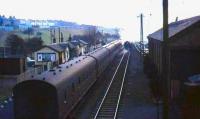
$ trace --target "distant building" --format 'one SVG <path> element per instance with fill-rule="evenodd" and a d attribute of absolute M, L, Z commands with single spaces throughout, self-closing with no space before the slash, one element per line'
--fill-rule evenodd
<path fill-rule="evenodd" d="M 87 45 L 89 45 L 85 42 L 81 40 L 73 40 L 68 43 L 69 44 L 70 52 L 70 58 L 77 57 L 86 53 L 87 51 L 86 52 L 87 48 Z"/>
<path fill-rule="evenodd" d="M 79 40 L 79 41 L 81 48 L 81 53 L 84 54 L 88 52 L 89 52 L 88 49 L 88 43 L 82 40 Z"/>
<path fill-rule="evenodd" d="M 95 44 L 94 41 L 89 38 L 85 37 L 73 37 L 72 42 L 76 42 L 81 46 L 82 50 L 82 54 L 84 54 L 92 51 L 96 49 L 97 48 L 101 47 L 102 45 L 100 41 L 98 40 L 96 40 Z"/>
<path fill-rule="evenodd" d="M 18 26 L 20 30 L 25 30 L 31 27 L 32 27 L 31 22 L 27 20 L 21 19 L 20 18 Z"/>
<path fill-rule="evenodd" d="M 50 27 L 55 25 L 55 23 L 54 22 L 50 22 L 47 20 L 30 20 L 32 26 L 39 26 L 41 28 L 50 28 Z"/>
<path fill-rule="evenodd" d="M 35 61 L 36 61 L 35 65 L 39 65 L 43 66 L 44 71 L 45 70 L 48 70 L 55 66 L 59 65 L 60 64 L 64 63 L 69 60 L 69 51 L 68 44 L 66 43 L 54 43 L 56 44 L 47 45 L 43 47 L 43 48 L 39 50 L 34 53 Z"/>
<path fill-rule="evenodd" d="M 18 26 L 20 30 L 24 30 L 28 28 L 35 27 L 36 26 L 40 28 L 49 28 L 56 25 L 55 24 L 52 20 L 52 22 L 47 20 L 30 20 L 20 19 L 19 22 Z"/>
<path fill-rule="evenodd" d="M 1 30 L 9 32 L 14 30 L 14 27 L 12 26 L 0 26 L 0 30 Z"/>

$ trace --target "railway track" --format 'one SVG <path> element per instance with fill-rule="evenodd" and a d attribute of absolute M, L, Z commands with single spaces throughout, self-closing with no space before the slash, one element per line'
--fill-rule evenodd
<path fill-rule="evenodd" d="M 123 92 L 124 81 L 126 73 L 126 72 L 128 65 L 130 54 L 129 52 L 123 55 L 118 66 L 114 74 L 102 100 L 98 108 L 97 109 L 96 114 L 95 114 L 93 119 L 119 119 L 118 116 L 119 116 L 118 114 L 120 106 L 120 102 L 121 96 Z"/>

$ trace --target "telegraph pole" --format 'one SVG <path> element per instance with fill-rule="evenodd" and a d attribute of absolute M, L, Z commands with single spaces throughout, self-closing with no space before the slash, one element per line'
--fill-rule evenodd
<path fill-rule="evenodd" d="M 53 37 L 52 33 L 52 29 L 50 27 L 49 31 L 50 29 L 50 34 L 51 44 L 53 44 L 53 39 L 52 35 Z"/>
<path fill-rule="evenodd" d="M 168 61 L 169 50 L 168 47 L 168 38 L 169 34 L 168 27 L 168 0 L 163 0 L 163 42 L 162 59 L 163 67 L 162 74 L 162 78 L 163 94 L 163 119 L 169 119 L 169 113 L 170 105 L 169 101 L 170 91 L 170 82 L 169 75 L 168 64 L 169 66 Z"/>
<path fill-rule="evenodd" d="M 56 38 L 55 33 L 55 28 L 53 29 L 54 31 L 53 31 L 54 33 L 53 36 L 54 34 L 53 43 L 56 43 Z"/>
<path fill-rule="evenodd" d="M 143 19 L 144 15 L 141 13 L 139 17 L 140 17 L 140 44 L 141 54 L 145 53 L 144 52 L 144 47 L 143 34 Z"/>
<path fill-rule="evenodd" d="M 58 31 L 59 43 L 61 42 L 60 32 L 60 28 L 59 26 Z"/>

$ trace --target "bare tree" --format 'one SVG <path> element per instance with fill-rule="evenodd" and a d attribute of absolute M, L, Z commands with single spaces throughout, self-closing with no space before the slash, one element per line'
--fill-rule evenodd
<path fill-rule="evenodd" d="M 25 45 L 24 39 L 23 39 L 17 35 L 16 34 L 12 34 L 8 36 L 6 40 L 6 44 L 9 48 L 10 46 L 11 52 L 11 54 L 14 55 L 25 55 L 26 54 Z"/>
<path fill-rule="evenodd" d="M 41 37 L 34 37 L 30 39 L 27 39 L 26 44 L 28 54 L 29 53 L 31 53 L 38 50 L 42 48 L 43 44 L 43 39 L 42 41 Z"/>

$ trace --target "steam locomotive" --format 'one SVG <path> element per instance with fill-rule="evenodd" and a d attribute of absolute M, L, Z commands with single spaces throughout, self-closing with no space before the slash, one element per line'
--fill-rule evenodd
<path fill-rule="evenodd" d="M 25 80 L 15 85 L 13 89 L 14 109 L 15 119 L 64 119 L 68 116 L 70 112 L 87 92 L 101 74 L 112 61 L 117 54 L 122 51 L 123 48 L 120 40 L 117 40 L 92 52 L 82 56 L 78 57 L 77 58 L 59 66 L 49 71 L 44 72 L 39 75 L 30 77 L 30 79 Z"/>

